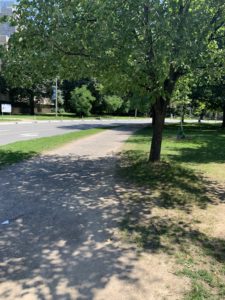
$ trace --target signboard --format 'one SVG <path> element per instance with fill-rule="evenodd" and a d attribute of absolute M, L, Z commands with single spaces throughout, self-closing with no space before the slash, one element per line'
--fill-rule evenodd
<path fill-rule="evenodd" d="M 1 112 L 4 113 L 10 113 L 11 115 L 12 111 L 12 105 L 10 104 L 1 104 Z"/>

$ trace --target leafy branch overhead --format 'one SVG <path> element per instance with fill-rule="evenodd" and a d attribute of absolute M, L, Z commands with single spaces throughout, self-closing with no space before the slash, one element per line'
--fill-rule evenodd
<path fill-rule="evenodd" d="M 14 22 L 17 26 L 17 32 L 12 38 L 9 44 L 9 50 L 6 56 L 6 63 L 11 69 L 10 73 L 14 80 L 17 80 L 17 73 L 21 74 L 21 68 L 30 74 L 24 78 L 28 81 L 32 79 L 38 81 L 42 75 L 49 79 L 56 75 L 63 79 L 95 78 L 113 93 L 123 96 L 129 93 L 146 100 L 146 104 L 153 107 L 153 116 L 155 127 L 152 141 L 154 150 L 150 157 L 152 161 L 159 160 L 162 136 L 162 131 L 166 110 L 171 100 L 174 90 L 179 79 L 198 69 L 204 69 L 220 77 L 224 66 L 224 50 L 223 43 L 225 30 L 224 26 L 225 18 L 225 0 L 162 0 L 118 1 L 100 0 L 96 1 L 60 0 L 39 1 L 33 0 L 21 0 L 14 15 Z M 18 65 L 13 64 L 14 60 L 19 61 Z M 19 72 L 13 72 L 14 67 Z"/>

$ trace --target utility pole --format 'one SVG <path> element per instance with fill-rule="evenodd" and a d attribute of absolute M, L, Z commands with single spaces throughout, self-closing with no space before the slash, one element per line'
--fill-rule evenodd
<path fill-rule="evenodd" d="M 58 114 L 58 80 L 56 76 L 56 86 L 55 84 L 56 92 L 55 107 L 55 115 L 57 118 Z"/>

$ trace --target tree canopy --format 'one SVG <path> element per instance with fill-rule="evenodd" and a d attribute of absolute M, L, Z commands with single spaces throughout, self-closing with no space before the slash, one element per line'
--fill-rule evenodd
<path fill-rule="evenodd" d="M 17 25 L 17 32 L 10 41 L 6 60 L 9 67 L 15 54 L 28 65 L 33 65 L 32 69 L 36 79 L 41 74 L 47 78 L 57 75 L 64 79 L 72 79 L 89 77 L 96 78 L 106 87 L 120 95 L 132 93 L 146 99 L 146 103 L 153 106 L 154 127 L 150 160 L 156 161 L 160 159 L 160 155 L 163 126 L 167 109 L 177 82 L 181 77 L 196 69 L 206 69 L 220 77 L 221 68 L 224 64 L 224 51 L 223 44 L 225 28 L 225 0 L 161 0 L 119 1 L 99 0 L 95 1 L 85 0 L 51 0 L 47 1 L 25 0 L 20 0 L 12 22 Z"/>

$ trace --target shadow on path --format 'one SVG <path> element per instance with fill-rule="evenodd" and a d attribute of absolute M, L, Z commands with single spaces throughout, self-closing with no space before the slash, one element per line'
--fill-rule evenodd
<path fill-rule="evenodd" d="M 134 283 L 138 281 L 132 273 L 133 264 L 136 258 L 131 256 L 126 262 L 123 258 L 128 250 L 117 247 L 112 238 L 113 231 L 121 219 L 121 205 L 115 197 L 115 186 L 112 169 L 116 160 L 112 157 L 100 158 L 91 160 L 84 157 L 54 156 L 42 156 L 7 168 L 1 171 L 0 221 L 10 220 L 10 225 L 0 225 L 1 236 L 0 253 L 1 263 L 0 274 L 1 282 L 10 283 L 0 290 L 0 299 L 12 299 L 12 291 L 14 298 L 21 298 L 27 295 L 32 291 L 38 299 L 89 299 L 93 299 L 95 291 L 104 288 L 113 276 L 127 282 Z M 14 290 L 13 282 L 20 285 L 20 290 Z"/>

